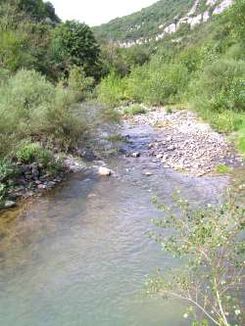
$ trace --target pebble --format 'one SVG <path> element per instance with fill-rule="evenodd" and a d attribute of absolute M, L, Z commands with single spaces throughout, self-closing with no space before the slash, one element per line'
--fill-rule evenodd
<path fill-rule="evenodd" d="M 152 172 L 145 172 L 144 175 L 149 177 L 150 176 L 154 175 L 153 174 Z"/>
<path fill-rule="evenodd" d="M 139 152 L 135 152 L 130 155 L 134 158 L 136 158 L 140 157 L 141 154 Z"/>

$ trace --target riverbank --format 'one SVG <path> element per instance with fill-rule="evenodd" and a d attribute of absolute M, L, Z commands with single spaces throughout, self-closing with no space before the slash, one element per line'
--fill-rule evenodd
<path fill-rule="evenodd" d="M 141 156 L 147 157 L 151 164 L 174 170 L 184 175 L 199 177 L 206 175 L 227 174 L 234 169 L 244 166 L 244 160 L 236 151 L 232 144 L 225 135 L 217 133 L 207 124 L 201 121 L 195 113 L 185 110 L 171 110 L 161 107 L 152 108 L 143 106 L 134 114 L 129 114 L 129 107 L 118 109 L 122 116 L 121 123 L 110 129 L 109 124 L 94 131 L 93 140 L 80 146 L 73 155 L 55 154 L 54 162 L 59 162 L 59 166 L 51 173 L 44 169 L 42 163 L 34 161 L 28 164 L 17 162 L 18 173 L 8 181 L 9 186 L 6 195 L 6 200 L 2 201 L 2 208 L 11 208 L 20 200 L 35 196 L 39 196 L 44 192 L 52 189 L 65 180 L 70 173 L 80 172 L 90 167 L 100 175 L 109 176 L 113 173 L 111 169 L 107 169 L 105 161 L 107 156 L 118 154 L 135 160 L 136 164 Z M 136 128 L 147 134 L 147 127 L 152 129 L 151 136 L 146 138 L 143 148 L 135 148 L 134 140 L 130 130 Z M 150 177 L 154 172 L 147 169 L 143 173 Z"/>
<path fill-rule="evenodd" d="M 148 108 L 143 106 L 142 114 L 130 115 L 124 115 L 127 123 L 135 125 L 149 125 L 157 130 L 157 136 L 149 146 L 149 156 L 160 162 L 166 167 L 172 168 L 183 173 L 196 176 L 201 176 L 209 174 L 224 173 L 229 173 L 232 169 L 244 166 L 244 160 L 242 156 L 238 154 L 235 148 L 226 135 L 214 131 L 208 124 L 201 121 L 197 114 L 186 110 L 171 110 L 161 107 Z M 129 110 L 121 109 L 122 113 Z"/>
<path fill-rule="evenodd" d="M 56 154 L 49 152 L 50 157 L 49 158 L 49 168 L 39 161 L 37 159 L 30 163 L 24 162 L 11 163 L 9 167 L 11 170 L 2 183 L 5 187 L 5 191 L 1 201 L 0 202 L 0 209 L 6 209 L 14 207 L 19 200 L 41 195 L 44 192 L 53 189 L 58 184 L 65 180 L 68 174 L 74 172 L 82 171 L 86 166 L 85 162 L 80 158 L 72 155 Z"/>

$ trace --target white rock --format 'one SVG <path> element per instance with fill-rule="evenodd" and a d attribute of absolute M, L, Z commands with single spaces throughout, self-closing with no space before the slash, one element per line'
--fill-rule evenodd
<path fill-rule="evenodd" d="M 133 152 L 131 156 L 134 158 L 136 158 L 140 157 L 140 153 L 138 152 L 134 152 L 134 154 Z"/>
<path fill-rule="evenodd" d="M 153 175 L 153 173 L 151 172 L 145 172 L 145 176 L 149 176 L 148 177 Z"/>
<path fill-rule="evenodd" d="M 16 202 L 8 200 L 6 201 L 5 202 L 4 207 L 7 208 L 11 208 L 16 206 Z"/>
<path fill-rule="evenodd" d="M 111 170 L 105 167 L 100 167 L 98 171 L 99 175 L 102 176 L 111 176 L 112 172 Z"/>

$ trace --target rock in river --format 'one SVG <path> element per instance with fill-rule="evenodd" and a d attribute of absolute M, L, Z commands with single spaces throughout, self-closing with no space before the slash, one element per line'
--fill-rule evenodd
<path fill-rule="evenodd" d="M 135 152 L 130 155 L 134 158 L 136 158 L 140 157 L 140 153 L 139 152 Z"/>
<path fill-rule="evenodd" d="M 112 172 L 111 170 L 105 167 L 100 167 L 98 171 L 99 175 L 102 176 L 111 176 Z"/>

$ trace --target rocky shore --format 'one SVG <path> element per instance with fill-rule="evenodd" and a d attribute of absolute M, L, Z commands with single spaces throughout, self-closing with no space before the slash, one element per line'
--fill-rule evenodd
<path fill-rule="evenodd" d="M 150 125 L 157 130 L 156 137 L 148 146 L 150 156 L 159 161 L 165 166 L 195 176 L 200 176 L 217 172 L 220 166 L 225 167 L 227 171 L 231 168 L 243 166 L 243 158 L 236 153 L 233 145 L 227 140 L 225 136 L 214 131 L 208 124 L 201 121 L 195 113 L 184 110 L 176 110 L 170 111 L 160 107 L 158 108 L 146 108 L 146 114 L 142 114 L 133 116 L 127 116 L 126 120 L 129 124 L 138 125 Z"/>
<path fill-rule="evenodd" d="M 154 137 L 149 138 L 149 142 L 144 145 L 144 153 L 137 149 L 137 151 L 131 151 L 129 146 L 125 152 L 119 145 L 118 150 L 126 156 L 136 159 L 144 155 L 150 157 L 152 162 L 162 164 L 164 167 L 171 168 L 179 172 L 198 177 L 209 174 L 214 174 L 218 172 L 218 167 L 224 167 L 224 173 L 235 167 L 244 167 L 244 161 L 242 157 L 238 155 L 233 146 L 224 135 L 217 133 L 207 124 L 200 120 L 196 114 L 192 112 L 184 110 L 167 110 L 161 107 L 156 108 L 145 108 L 145 114 L 129 115 L 124 116 L 124 123 L 129 127 L 136 127 L 142 129 L 150 126 L 154 131 Z M 15 206 L 18 199 L 27 198 L 41 194 L 45 191 L 52 189 L 64 179 L 70 173 L 80 172 L 91 167 L 100 177 L 108 177 L 114 174 L 112 170 L 107 168 L 105 163 L 99 159 L 104 157 L 92 147 L 85 147 L 85 149 L 77 149 L 77 156 L 69 155 L 62 158 L 62 169 L 58 171 L 53 175 L 46 173 L 38 163 L 26 164 L 22 164 L 18 167 L 19 173 L 15 180 L 10 180 L 10 186 L 8 191 L 6 200 L 2 202 L 2 208 L 10 208 Z M 111 147 L 107 148 L 108 140 L 100 133 L 96 142 L 98 147 L 105 146 L 104 150 L 107 154 L 111 151 Z M 129 142 L 134 142 L 128 134 L 123 139 Z M 148 172 L 147 176 L 151 176 L 153 172 Z M 109 146 L 115 147 L 115 143 Z"/>
<path fill-rule="evenodd" d="M 8 184 L 9 184 L 6 196 L 6 199 L 1 202 L 0 209 L 5 209 L 14 207 L 19 199 L 26 199 L 37 195 L 41 195 L 45 191 L 49 190 L 53 188 L 64 180 L 68 173 L 81 171 L 85 168 L 85 164 L 82 159 L 76 158 L 71 155 L 63 157 L 62 167 L 54 173 L 52 174 L 44 170 L 42 165 L 36 162 L 29 164 L 16 164 L 19 166 L 16 167 L 18 171 L 17 175 L 10 180 L 8 180 Z"/>

